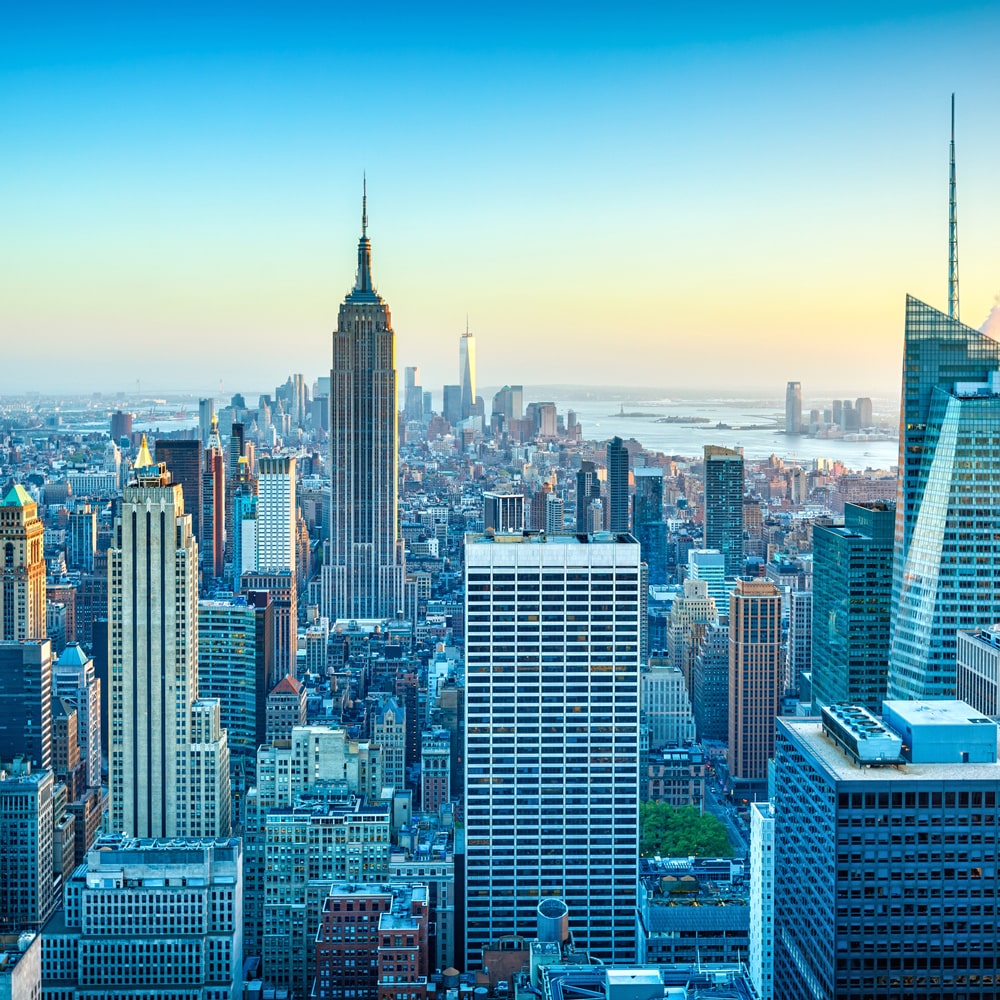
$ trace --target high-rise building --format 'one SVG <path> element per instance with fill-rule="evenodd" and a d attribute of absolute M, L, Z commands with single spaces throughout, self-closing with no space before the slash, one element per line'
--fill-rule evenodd
<path fill-rule="evenodd" d="M 565 529 L 565 509 L 562 497 L 554 493 L 548 493 L 545 498 L 545 531 L 550 534 L 562 534 Z"/>
<path fill-rule="evenodd" d="M 492 530 L 500 533 L 521 532 L 524 528 L 524 496 L 520 494 L 492 492 L 483 493 L 484 504 L 484 530 Z"/>
<path fill-rule="evenodd" d="M 203 811 L 194 782 L 190 741 L 192 705 L 198 697 L 198 638 L 197 634 L 198 550 L 180 486 L 172 484 L 164 463 L 154 464 L 144 440 L 135 462 L 133 483 L 125 487 L 113 544 L 108 553 L 111 747 L 110 752 L 111 829 L 134 836 L 183 837 L 202 823 Z M 218 816 L 217 834 L 229 833 L 230 816 Z"/>
<path fill-rule="evenodd" d="M 24 487 L 14 484 L 0 503 L 0 641 L 22 641 L 46 638 L 46 564 L 44 550 L 44 527 L 38 516 L 37 504 Z"/>
<path fill-rule="evenodd" d="M 419 367 L 405 367 L 404 372 L 404 394 L 403 413 L 406 421 L 421 421 L 423 417 L 423 390 L 421 385 Z"/>
<path fill-rule="evenodd" d="M 62 912 L 43 934 L 42 979 L 45 995 L 74 1000 L 95 996 L 106 998 L 169 997 L 205 1000 L 239 1000 L 243 995 L 243 857 L 239 838 L 156 840 L 102 836 L 81 866 L 64 885 Z"/>
<path fill-rule="evenodd" d="M 296 461 L 294 457 L 287 456 L 276 458 L 261 458 L 258 462 L 257 525 L 256 540 L 257 544 L 256 569 L 263 571 L 295 570 L 296 476 Z"/>
<path fill-rule="evenodd" d="M 704 543 L 706 548 L 717 550 L 723 554 L 726 578 L 735 578 L 741 574 L 743 561 L 744 503 L 744 463 L 742 451 L 711 445 L 704 447 Z"/>
<path fill-rule="evenodd" d="M 871 398 L 865 397 L 859 397 L 855 402 L 855 408 L 856 418 L 860 429 L 869 428 L 873 426 L 873 406 Z"/>
<path fill-rule="evenodd" d="M 635 493 L 633 501 L 633 533 L 637 535 L 641 525 L 663 522 L 663 469 L 655 466 L 636 468 L 633 473 L 635 482 Z"/>
<path fill-rule="evenodd" d="M 476 355 L 475 338 L 467 329 L 460 339 L 459 378 L 459 383 L 461 387 L 461 409 L 462 419 L 466 419 L 472 415 L 476 400 Z"/>
<path fill-rule="evenodd" d="M 80 751 L 86 762 L 86 785 L 91 788 L 101 788 L 102 729 L 102 682 L 97 678 L 93 660 L 87 655 L 79 643 L 70 642 L 52 667 L 52 696 L 66 701 L 78 711 L 78 738 Z"/>
<path fill-rule="evenodd" d="M 782 599 L 780 590 L 770 581 L 740 579 L 730 597 L 729 746 L 728 765 L 735 785 L 761 785 L 767 779 L 767 764 L 774 751 L 775 720 L 779 712 L 782 692 L 782 629 Z"/>
<path fill-rule="evenodd" d="M 215 402 L 213 398 L 199 399 L 199 443 L 201 447 L 204 447 L 208 440 L 212 430 L 212 425 L 215 418 Z"/>
<path fill-rule="evenodd" d="M 718 623 L 710 627 L 703 637 L 694 660 L 692 676 L 692 704 L 696 726 L 696 734 L 699 741 L 714 740 L 725 742 L 728 738 L 729 690 L 729 633 L 728 616 L 720 616 Z"/>
<path fill-rule="evenodd" d="M 717 606 L 727 607 L 730 589 L 726 582 L 726 570 L 725 559 L 721 552 L 711 549 L 690 549 L 687 554 L 687 569 L 688 579 L 707 582 L 708 595 L 716 601 Z"/>
<path fill-rule="evenodd" d="M 813 531 L 812 705 L 816 713 L 824 706 L 840 702 L 860 705 L 877 714 L 886 695 L 886 668 L 889 650 L 889 625 L 892 594 L 895 505 L 878 501 L 865 504 L 845 504 L 844 524 L 816 524 Z"/>
<path fill-rule="evenodd" d="M 1000 343 L 908 296 L 903 371 L 899 490 L 896 513 L 888 689 L 890 697 L 929 698 L 947 696 L 955 691 L 955 632 L 1000 620 L 1000 590 L 995 585 L 996 568 L 1000 563 L 1000 540 L 995 513 L 1000 500 L 1000 438 L 983 431 L 1000 423 Z"/>
<path fill-rule="evenodd" d="M 333 346 L 331 381 L 330 464 L 332 479 L 329 566 L 324 567 L 324 608 L 327 618 L 334 619 L 395 618 L 404 607 L 404 559 L 397 537 L 397 421 L 395 343 L 388 306 L 374 289 L 371 271 L 371 246 L 367 233 L 366 199 L 363 206 L 356 281 L 340 308 Z"/>
<path fill-rule="evenodd" d="M 608 529 L 615 533 L 623 533 L 629 531 L 629 454 L 621 438 L 616 436 L 609 441 L 606 451 L 607 483 L 608 487 Z"/>
<path fill-rule="evenodd" d="M 777 724 L 774 785 L 774 997 L 778 1000 L 813 1000 L 818 997 L 858 1000 L 871 997 L 937 998 L 995 996 L 1000 967 L 993 902 L 1000 888 L 994 831 L 1000 791 L 996 725 L 961 702 L 948 701 L 886 701 L 882 723 L 861 707 L 835 706 L 823 712 L 822 721 L 781 718 Z"/>
<path fill-rule="evenodd" d="M 716 599 L 710 595 L 707 581 L 698 579 L 686 579 L 684 583 L 682 594 L 676 597 L 671 606 L 668 618 L 666 647 L 671 663 L 682 672 L 688 692 L 692 691 L 693 663 L 702 640 L 708 629 L 718 622 L 718 613 Z"/>
<path fill-rule="evenodd" d="M 642 671 L 640 700 L 641 708 L 640 723 L 648 729 L 649 747 L 655 748 L 686 743 L 695 740 L 695 722 L 693 717 L 688 685 L 681 670 L 664 659 L 654 657 Z"/>
<path fill-rule="evenodd" d="M 635 960 L 641 565 L 638 544 L 617 536 L 467 536 L 466 549 L 466 965 L 473 963 L 483 947 L 504 934 L 534 934 L 539 900 L 554 895 L 567 903 L 576 947 L 606 962 Z"/>
<path fill-rule="evenodd" d="M 462 385 L 445 384 L 443 388 L 442 415 L 447 422 L 454 427 L 462 420 Z"/>
<path fill-rule="evenodd" d="M 12 772 L 0 771 L 0 933 L 20 932 L 26 929 L 39 930 L 58 903 L 54 890 L 54 838 L 53 773 L 48 770 L 34 770 L 26 766 Z"/>
<path fill-rule="evenodd" d="M 170 470 L 171 482 L 181 486 L 185 512 L 191 517 L 193 534 L 196 542 L 200 543 L 202 535 L 201 515 L 202 509 L 203 485 L 202 442 L 205 438 L 198 440 L 157 439 L 155 443 L 156 462 L 164 464 Z"/>
<path fill-rule="evenodd" d="M 88 503 L 83 503 L 70 512 L 66 538 L 67 542 L 67 560 L 70 568 L 77 569 L 87 573 L 93 572 L 97 546 L 97 521 L 96 510 Z"/>
<path fill-rule="evenodd" d="M 801 383 L 797 381 L 788 381 L 786 389 L 785 412 L 785 432 L 789 435 L 798 435 L 802 433 L 802 396 Z"/>
<path fill-rule="evenodd" d="M 774 826 L 775 822 L 773 806 L 768 802 L 755 802 L 750 804 L 750 905 L 748 971 L 760 1000 L 772 1000 L 774 993 Z"/>
<path fill-rule="evenodd" d="M 504 385 L 494 396 L 491 412 L 495 415 L 501 415 L 508 421 L 521 419 L 523 414 L 523 385 Z"/>
<path fill-rule="evenodd" d="M 267 592 L 270 612 L 271 641 L 275 678 L 288 674 L 295 675 L 297 667 L 297 581 L 294 571 L 286 570 L 244 572 L 240 582 L 240 592 L 247 596 L 256 592 Z"/>
<path fill-rule="evenodd" d="M 576 474 L 576 527 L 577 533 L 588 534 L 594 530 L 588 523 L 588 514 L 592 500 L 599 500 L 601 496 L 601 489 L 596 467 L 592 461 L 583 460 L 579 469 Z"/>
<path fill-rule="evenodd" d="M 218 417 L 213 413 L 211 419 L 210 430 L 204 454 L 204 463 L 202 479 L 202 535 L 198 537 L 205 571 L 214 579 L 221 579 L 224 572 L 226 492 L 226 474 L 224 453 L 218 429 Z"/>
<path fill-rule="evenodd" d="M 50 639 L 40 639 L 21 642 L 0 641 L 0 764 L 8 763 L 18 757 L 24 757 L 36 768 L 52 769 L 52 730 L 51 713 L 52 653 Z"/>
<path fill-rule="evenodd" d="M 958 699 L 969 704 L 979 712 L 995 719 L 1000 717 L 1000 623 L 984 628 L 958 632 L 956 654 L 956 683 Z"/>
<path fill-rule="evenodd" d="M 116 411 L 111 415 L 110 426 L 110 437 L 114 442 L 119 443 L 124 439 L 131 439 L 133 420 L 133 414 L 130 412 Z"/>
<path fill-rule="evenodd" d="M 802 701 L 807 684 L 805 675 L 810 673 L 812 660 L 812 636 L 813 592 L 809 590 L 794 589 L 789 592 L 789 619 L 784 670 L 784 688 L 786 693 L 795 692 Z"/>

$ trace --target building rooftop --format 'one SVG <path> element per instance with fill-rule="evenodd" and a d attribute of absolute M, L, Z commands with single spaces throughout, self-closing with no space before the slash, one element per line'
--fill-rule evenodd
<path fill-rule="evenodd" d="M 14 483 L 4 498 L 0 506 L 11 507 L 24 507 L 35 502 L 31 496 L 23 486 Z"/>
<path fill-rule="evenodd" d="M 466 534 L 468 544 L 491 543 L 500 545 L 517 544 L 551 544 L 576 546 L 581 545 L 601 545 L 621 543 L 638 544 L 636 538 L 629 533 L 616 533 L 605 531 L 589 534 L 579 533 L 550 533 L 543 531 L 529 531 L 494 534 L 487 532 Z"/>

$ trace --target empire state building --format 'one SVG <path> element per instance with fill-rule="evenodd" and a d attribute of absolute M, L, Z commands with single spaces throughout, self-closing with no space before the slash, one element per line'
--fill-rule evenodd
<path fill-rule="evenodd" d="M 404 607 L 404 556 L 397 537 L 397 400 L 394 335 L 388 306 L 373 288 L 365 195 L 355 283 L 340 308 L 334 339 L 330 389 L 330 464 L 332 481 L 329 561 L 323 576 L 324 611 L 332 618 L 360 619 L 395 618 Z"/>

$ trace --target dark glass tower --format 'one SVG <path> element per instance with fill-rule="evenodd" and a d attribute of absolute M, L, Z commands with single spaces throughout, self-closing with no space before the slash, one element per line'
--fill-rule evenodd
<path fill-rule="evenodd" d="M 617 533 L 629 532 L 629 455 L 621 438 L 616 436 L 608 442 L 606 455 L 609 507 L 609 515 L 608 526 L 610 531 Z"/>
<path fill-rule="evenodd" d="M 324 568 L 324 607 L 331 618 L 367 619 L 395 617 L 403 608 L 403 554 L 397 540 L 397 400 L 394 338 L 389 308 L 373 287 L 365 198 L 355 284 L 340 307 L 337 328 L 333 336 L 333 362 L 331 375 L 330 460 L 332 482 L 329 565 Z"/>
<path fill-rule="evenodd" d="M 592 500 L 600 499 L 601 493 L 600 484 L 594 462 L 584 459 L 576 475 L 576 481 L 577 533 L 587 533 L 591 530 L 588 521 L 588 509 Z"/>
<path fill-rule="evenodd" d="M 725 563 L 725 577 L 738 577 L 742 571 L 744 519 L 744 459 L 741 451 L 717 446 L 704 446 L 704 548 L 717 550 L 723 555 Z"/>

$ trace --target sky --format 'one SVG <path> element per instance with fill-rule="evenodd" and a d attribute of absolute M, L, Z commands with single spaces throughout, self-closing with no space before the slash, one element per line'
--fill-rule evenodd
<path fill-rule="evenodd" d="M 328 374 L 338 306 L 353 283 L 364 173 L 376 286 L 391 308 L 399 366 L 418 365 L 427 388 L 458 380 L 458 340 L 467 323 L 477 338 L 480 385 L 575 383 L 762 390 L 798 378 L 805 391 L 862 395 L 899 391 L 905 293 L 946 308 L 949 101 L 956 91 L 962 319 L 979 328 L 1000 292 L 996 46 L 1000 6 L 961 1 L 833 4 L 334 4 L 7 5 L 0 34 L 0 392 L 135 389 L 225 393 L 268 390 L 291 373 Z"/>

